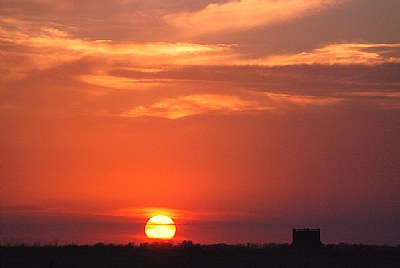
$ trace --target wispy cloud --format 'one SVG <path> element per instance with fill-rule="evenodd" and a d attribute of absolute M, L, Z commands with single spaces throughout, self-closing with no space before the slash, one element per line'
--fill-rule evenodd
<path fill-rule="evenodd" d="M 169 119 L 177 119 L 189 116 L 204 114 L 224 114 L 247 113 L 252 113 L 256 112 L 277 110 L 279 108 L 284 108 L 290 105 L 327 105 L 339 102 L 341 99 L 337 98 L 306 96 L 298 96 L 285 94 L 271 93 L 266 93 L 254 92 L 252 98 L 247 98 L 242 96 L 211 94 L 196 94 L 165 99 L 148 106 L 138 106 L 122 114 L 122 116 L 133 117 L 140 117 L 144 116 L 159 117 Z"/>
<path fill-rule="evenodd" d="M 274 66 L 289 65 L 314 64 L 331 65 L 373 65 L 393 62 L 394 63 L 400 63 L 400 44 L 383 44 L 349 43 L 343 43 L 341 44 L 332 44 L 319 48 L 313 50 L 309 52 L 304 52 L 297 54 L 288 54 L 274 55 L 266 58 L 253 61 L 248 63 Z"/>
<path fill-rule="evenodd" d="M 102 60 L 109 66 L 113 63 L 128 66 L 196 65 L 201 64 L 211 65 L 228 60 L 232 58 L 231 51 L 233 46 L 229 45 L 209 44 L 199 44 L 178 42 L 174 43 L 156 42 L 145 43 L 125 42 L 117 42 L 110 40 L 94 40 L 76 37 L 69 33 L 68 29 L 64 29 L 60 26 L 51 24 L 41 25 L 5 17 L 0 17 L 0 42 L 2 49 L 2 60 L 0 67 L 8 72 L 22 73 L 31 70 L 43 70 L 57 66 L 61 64 L 76 61 L 86 57 L 90 57 Z M 29 63 L 21 65 L 21 61 Z"/>
<path fill-rule="evenodd" d="M 135 79 L 124 77 L 119 77 L 105 74 L 105 75 L 98 74 L 100 75 L 83 75 L 78 77 L 82 82 L 93 85 L 110 89 L 131 90 L 144 90 L 162 84 L 163 80 L 159 79 L 144 79 L 146 78 Z"/>
<path fill-rule="evenodd" d="M 143 106 L 138 106 L 123 114 L 124 116 L 133 117 L 150 116 L 167 118 L 168 119 L 178 119 L 183 117 L 197 115 L 207 113 L 221 113 L 240 112 L 252 110 L 265 110 L 270 108 L 262 105 L 256 101 L 245 100 L 237 96 L 232 96 L 213 94 L 195 94 L 193 95 L 183 96 L 175 98 L 170 98 L 162 100 L 147 107 Z"/>
<path fill-rule="evenodd" d="M 197 35 L 212 32 L 227 30 L 243 29 L 272 24 L 286 21 L 309 15 L 314 11 L 326 8 L 334 4 L 337 4 L 346 1 L 318 0 L 283 0 L 279 1 L 273 0 L 241 0 L 239 1 L 232 1 L 222 4 L 210 4 L 202 10 L 194 12 L 185 12 L 174 14 L 169 14 L 164 17 L 169 24 L 178 29 L 185 35 Z"/>
<path fill-rule="evenodd" d="M 373 65 L 391 62 L 400 63 L 399 51 L 400 44 L 376 44 L 354 43 L 330 44 L 304 53 L 272 55 L 266 58 L 250 59 L 243 54 L 244 47 L 240 47 L 234 44 L 201 44 L 180 42 L 174 43 L 161 42 L 139 43 L 126 41 L 120 42 L 109 40 L 86 39 L 72 35 L 67 27 L 49 23 L 41 24 L 5 17 L 0 17 L 0 44 L 2 51 L 2 59 L 0 67 L 3 73 L 13 73 L 6 79 L 13 79 L 21 77 L 34 70 L 46 70 L 63 64 L 85 59 L 94 59 L 103 64 L 96 64 L 90 72 L 90 76 L 81 73 L 82 81 L 97 85 L 112 86 L 118 88 L 127 86 L 134 81 L 116 77 L 110 76 L 108 71 L 114 68 L 134 68 L 146 71 L 163 66 L 212 65 L 251 65 L 274 66 L 309 64 L 332 65 L 348 65 L 353 64 Z M 216 5 L 210 5 L 211 7 L 225 10 L 225 6 L 229 7 L 239 5 L 248 5 L 246 1 Z M 271 2 L 267 1 L 263 6 L 268 2 L 268 6 L 281 5 L 285 4 L 289 5 L 288 1 Z M 299 1 L 290 1 L 291 5 Z M 309 1 L 316 5 L 317 1 Z"/>
<path fill-rule="evenodd" d="M 321 106 L 333 104 L 343 101 L 343 99 L 339 97 L 333 97 L 309 96 L 288 94 L 276 93 L 270 93 L 268 92 L 264 94 L 276 105 L 274 106 L 291 104 L 302 105 L 323 105 Z"/>
<path fill-rule="evenodd" d="M 352 97 L 357 98 L 361 101 L 373 103 L 379 107 L 385 109 L 400 109 L 400 92 L 396 91 L 359 91 L 357 92 L 352 92 L 347 94 L 350 98 Z"/>

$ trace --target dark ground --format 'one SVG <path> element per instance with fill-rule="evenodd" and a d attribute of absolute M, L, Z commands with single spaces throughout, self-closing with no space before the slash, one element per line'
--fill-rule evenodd
<path fill-rule="evenodd" d="M 213 245 L 200 245 L 194 244 L 189 241 L 178 245 L 167 244 L 115 245 L 98 244 L 93 246 L 0 246 L 1 254 L 0 267 L 44 267 L 166 267 L 311 267 L 400 267 L 400 246 L 392 247 L 356 245 L 330 245 L 315 249 L 306 249 L 292 248 L 288 245 L 227 245 L 223 244 Z"/>

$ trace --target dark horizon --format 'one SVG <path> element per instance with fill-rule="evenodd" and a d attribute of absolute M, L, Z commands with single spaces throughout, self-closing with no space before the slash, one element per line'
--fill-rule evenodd
<path fill-rule="evenodd" d="M 0 246 L 2 262 L 2 267 L 26 267 L 30 266 L 39 267 L 119 267 L 123 266 L 146 267 L 265 267 L 348 267 L 358 267 L 362 268 L 373 267 L 397 267 L 400 262 L 400 246 L 394 247 L 383 247 L 360 245 L 331 245 L 315 248 L 301 248 L 274 244 L 259 246 L 253 244 L 241 245 L 228 245 L 224 244 L 206 245 L 195 244 L 189 240 L 177 245 L 166 243 L 114 245 L 97 244 L 93 246 L 79 246 L 75 245 L 63 246 L 42 246 L 28 247 L 24 246 L 10 247 Z"/>

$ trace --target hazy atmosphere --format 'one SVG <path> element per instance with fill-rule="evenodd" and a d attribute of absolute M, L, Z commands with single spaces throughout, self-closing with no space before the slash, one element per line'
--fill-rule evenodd
<path fill-rule="evenodd" d="M 66 243 L 89 244 L 100 242 L 121 243 L 149 241 L 143 228 L 151 215 L 168 214 L 176 223 L 176 235 L 172 241 L 192 240 L 199 243 L 291 243 L 291 228 L 321 228 L 322 243 L 400 244 L 400 1 L 396 0 L 213 0 L 186 1 L 182 0 L 79 0 L 0 0 L 0 144 L 0 188 L 1 198 L 0 243 Z"/>

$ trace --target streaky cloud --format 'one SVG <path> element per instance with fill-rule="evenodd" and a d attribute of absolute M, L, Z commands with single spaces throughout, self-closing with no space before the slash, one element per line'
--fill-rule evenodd
<path fill-rule="evenodd" d="M 273 55 L 266 58 L 251 61 L 248 63 L 274 66 L 297 65 L 309 65 L 313 64 L 330 65 L 374 65 L 388 63 L 400 63 L 400 44 L 384 44 L 362 43 L 340 43 L 336 44 L 331 44 L 318 48 L 312 50 L 312 51 L 295 54 L 289 54 Z"/>
<path fill-rule="evenodd" d="M 329 97 L 301 96 L 264 92 L 248 92 L 254 98 L 248 98 L 238 95 L 202 94 L 196 94 L 164 99 L 149 106 L 138 106 L 120 115 L 127 117 L 144 117 L 142 116 L 159 117 L 169 119 L 179 119 L 184 117 L 205 114 L 217 114 L 224 115 L 231 114 L 250 113 L 266 111 L 282 111 L 292 105 L 327 105 L 336 103 L 343 100 L 339 98 Z"/>
<path fill-rule="evenodd" d="M 184 12 L 173 14 L 169 14 L 164 17 L 168 24 L 179 30 L 183 36 L 193 36 L 200 35 L 211 32 L 216 32 L 226 30 L 237 30 L 246 29 L 273 24 L 280 23 L 312 14 L 312 13 L 346 1 L 318 0 L 283 0 L 279 1 L 271 0 L 243 0 L 239 1 L 231 1 L 221 4 L 210 4 L 200 11 L 192 12 Z"/>

